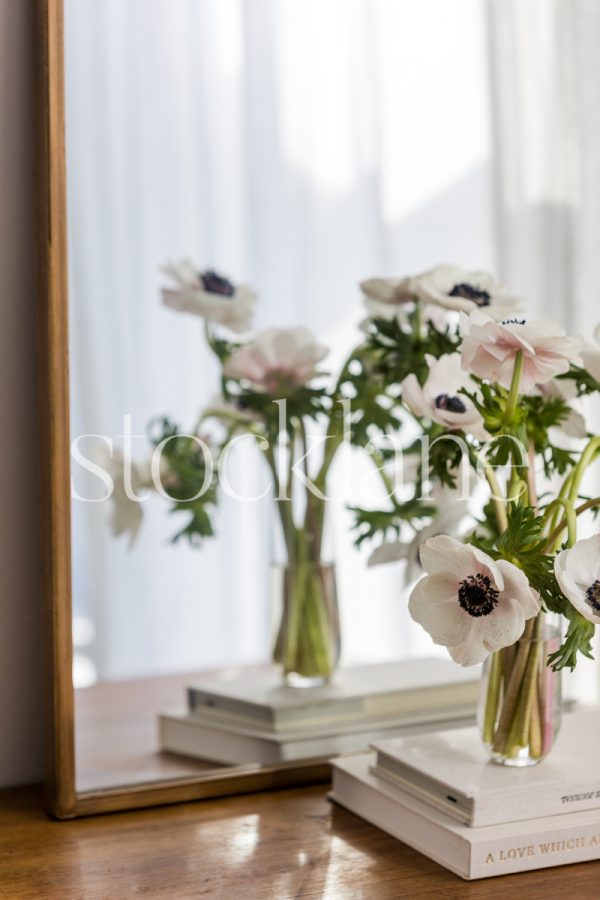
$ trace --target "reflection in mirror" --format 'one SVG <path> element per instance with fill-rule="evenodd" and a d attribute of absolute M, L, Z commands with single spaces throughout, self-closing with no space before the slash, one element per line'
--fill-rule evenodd
<path fill-rule="evenodd" d="M 374 543 L 356 541 L 373 524 L 350 509 L 383 508 L 397 471 L 380 470 L 386 448 L 366 451 L 370 433 L 359 438 L 361 415 L 394 420 L 393 406 L 368 391 L 373 375 L 355 351 L 365 339 L 360 282 L 376 274 L 416 273 L 448 258 L 495 270 L 489 63 L 483 0 L 413 3 L 283 2 L 250 6 L 237 0 L 106 0 L 65 5 L 71 398 L 73 450 L 73 620 L 78 789 L 87 790 L 192 774 L 226 764 L 276 764 L 363 747 L 385 730 L 452 717 L 461 722 L 474 708 L 477 672 L 460 670 L 444 659 L 407 666 L 406 658 L 432 655 L 431 641 L 408 616 L 405 588 L 418 573 L 414 532 L 403 528 L 395 565 L 367 566 Z M 397 496 L 406 500 L 413 483 L 407 474 Z"/>

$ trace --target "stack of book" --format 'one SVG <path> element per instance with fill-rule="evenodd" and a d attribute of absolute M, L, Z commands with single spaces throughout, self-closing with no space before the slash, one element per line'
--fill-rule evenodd
<path fill-rule="evenodd" d="M 588 710 L 566 714 L 561 734 L 550 756 L 533 768 L 506 768 L 489 762 L 475 727 L 377 742 L 370 753 L 334 761 L 331 799 L 467 880 L 591 860 L 600 859 L 600 773 L 597 762 L 597 749 L 600 738 L 600 714 Z"/>
<path fill-rule="evenodd" d="M 282 686 L 280 673 L 274 670 L 250 670 L 234 677 L 189 686 L 186 711 L 162 714 L 159 719 L 161 750 L 226 764 L 276 764 L 366 750 L 373 740 L 440 727 L 459 727 L 474 721 L 478 690 L 479 672 L 459 668 L 447 659 L 424 658 L 349 668 L 340 671 L 333 682 L 325 686 L 302 689 Z"/>

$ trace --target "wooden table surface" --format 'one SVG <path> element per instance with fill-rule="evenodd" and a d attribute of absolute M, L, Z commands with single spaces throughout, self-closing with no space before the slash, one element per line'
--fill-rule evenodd
<path fill-rule="evenodd" d="M 34 898 L 38 900 L 112 900 L 134 896 L 171 898 L 214 898 L 218 900 L 286 900 L 291 897 L 330 900 L 396 900 L 403 898 L 434 900 L 501 898 L 505 900 L 592 900 L 600 895 L 600 861 L 467 883 L 349 813 L 328 803 L 323 785 L 61 822 L 49 820 L 41 809 L 41 794 L 36 788 L 0 792 L 0 898 Z"/>

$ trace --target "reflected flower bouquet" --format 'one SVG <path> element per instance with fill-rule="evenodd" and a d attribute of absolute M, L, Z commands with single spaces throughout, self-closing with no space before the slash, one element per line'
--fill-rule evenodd
<path fill-rule="evenodd" d="M 379 455 L 370 441 L 376 433 L 394 433 L 400 424 L 385 380 L 369 378 L 373 351 L 362 335 L 335 377 L 321 368 L 328 351 L 306 327 L 266 329 L 250 335 L 249 330 L 257 295 L 246 285 L 237 286 L 212 270 L 201 272 L 188 261 L 163 267 L 171 283 L 161 291 L 165 306 L 203 319 L 206 345 L 219 362 L 221 394 L 203 411 L 189 433 L 166 417 L 153 421 L 149 434 L 154 447 L 151 466 L 138 467 L 138 481 L 148 487 L 150 480 L 169 502 L 173 511 L 185 519 L 174 540 L 186 539 L 196 547 L 214 534 L 215 509 L 222 494 L 237 495 L 228 471 L 235 461 L 242 466 L 247 459 L 238 448 L 244 441 L 260 454 L 270 475 L 270 487 L 275 502 L 285 556 L 278 571 L 282 604 L 281 620 L 274 644 L 274 660 L 281 665 L 288 684 L 316 684 L 329 680 L 339 659 L 340 636 L 333 564 L 323 554 L 329 472 L 343 442 L 365 449 L 378 465 Z M 130 508 L 129 516 L 121 509 L 114 521 L 123 532 L 128 520 L 136 530 L 140 524 L 139 504 L 127 503 L 122 490 L 118 495 Z"/>

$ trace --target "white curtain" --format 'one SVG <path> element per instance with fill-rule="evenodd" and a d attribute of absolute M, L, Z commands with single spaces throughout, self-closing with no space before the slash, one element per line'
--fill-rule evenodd
<path fill-rule="evenodd" d="M 593 0 L 491 0 L 490 12 L 498 186 L 498 236 L 499 264 L 504 278 L 525 294 L 531 307 L 539 314 L 555 315 L 571 330 L 588 333 L 600 318 L 600 64 L 600 4 Z"/>
<path fill-rule="evenodd" d="M 256 325 L 307 323 L 331 346 L 333 364 L 348 350 L 361 314 L 357 283 L 368 275 L 414 273 L 442 260 L 496 269 L 485 0 L 231 0 L 66 0 L 67 137 L 71 287 L 71 373 L 74 433 L 121 434 L 123 413 L 130 413 L 139 435 L 152 415 L 166 411 L 188 425 L 217 389 L 217 372 L 202 341 L 200 324 L 160 307 L 158 266 L 166 259 L 187 256 L 255 286 L 262 296 Z M 95 626 L 82 629 L 88 655 L 102 678 L 266 659 L 269 651 L 269 571 L 273 524 L 270 503 L 225 503 L 218 520 L 219 537 L 199 552 L 167 543 L 176 525 L 158 498 L 148 504 L 144 529 L 132 551 L 107 533 L 105 504 L 74 503 L 74 585 L 77 619 Z M 352 550 L 344 504 L 355 497 L 340 495 L 333 505 L 334 551 L 338 563 L 345 661 L 389 658 L 411 652 L 431 652 L 430 640 L 408 619 L 401 567 L 366 572 L 364 556 Z M 240 454 L 239 489 L 249 496 L 261 491 L 265 474 L 254 454 Z M 135 442 L 141 458 L 145 442 Z"/>
<path fill-rule="evenodd" d="M 527 298 L 528 310 L 539 316 L 551 316 L 561 321 L 570 332 L 583 334 L 589 341 L 600 318 L 600 2 L 595 0 L 489 0 L 497 194 L 499 270 L 503 280 Z M 582 660 L 569 687 L 588 700 L 599 700 L 599 677 L 597 664 Z M 598 433 L 600 420 L 597 397 L 585 409 L 588 427 Z M 600 477 L 592 471 L 583 490 L 598 495 Z M 598 530 L 589 520 L 583 528 Z"/>

